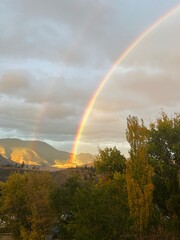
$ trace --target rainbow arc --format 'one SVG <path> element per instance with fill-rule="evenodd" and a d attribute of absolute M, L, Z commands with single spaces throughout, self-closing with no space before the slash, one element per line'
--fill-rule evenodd
<path fill-rule="evenodd" d="M 82 117 L 77 133 L 75 137 L 74 143 L 73 145 L 71 158 L 69 164 L 76 165 L 78 164 L 78 160 L 76 158 L 77 150 L 78 152 L 78 147 L 82 133 L 87 121 L 90 114 L 98 97 L 98 96 L 109 79 L 112 74 L 119 64 L 121 64 L 130 53 L 152 32 L 163 23 L 170 17 L 175 14 L 180 10 L 180 4 L 178 4 L 178 5 L 160 18 L 153 24 L 149 27 L 138 37 L 133 41 L 127 49 L 123 52 L 110 69 L 102 80 L 100 84 L 93 95 L 86 108 Z"/>

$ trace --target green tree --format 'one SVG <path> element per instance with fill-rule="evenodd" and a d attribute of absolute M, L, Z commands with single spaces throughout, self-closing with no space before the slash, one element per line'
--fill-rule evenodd
<path fill-rule="evenodd" d="M 52 194 L 52 204 L 58 219 L 59 219 L 59 223 L 61 235 L 60 237 L 64 239 L 89 240 L 97 239 L 108 240 L 123 239 L 124 235 L 128 232 L 130 223 L 129 211 L 127 197 L 127 192 L 125 179 L 125 175 L 116 172 L 113 178 L 108 181 L 101 181 L 95 184 L 91 181 L 82 181 L 78 176 L 74 176 L 67 181 L 64 186 L 57 188 Z M 69 221 L 64 221 L 63 215 L 70 213 L 72 217 L 67 220 Z"/>
<path fill-rule="evenodd" d="M 115 172 L 119 172 L 121 173 L 125 172 L 125 163 L 126 159 L 116 147 L 112 148 L 109 148 L 107 147 L 103 149 L 99 149 L 99 154 L 98 154 L 94 163 L 95 168 L 97 172 L 108 177 L 108 178 L 112 178 Z"/>
<path fill-rule="evenodd" d="M 65 239 L 69 239 L 71 240 L 73 235 L 72 235 L 71 231 L 68 231 L 68 226 L 70 225 L 66 223 L 73 219 L 71 217 L 70 220 L 68 216 L 70 216 L 74 215 L 75 196 L 77 192 L 81 187 L 82 189 L 82 182 L 79 176 L 80 175 L 73 175 L 72 177 L 68 178 L 64 185 L 60 187 L 56 187 L 52 193 L 51 194 L 51 205 L 57 220 L 57 223 L 60 229 L 61 235 L 61 237 L 64 237 Z M 66 220 L 67 217 L 67 222 Z"/>
<path fill-rule="evenodd" d="M 72 235 L 70 239 L 83 240 L 94 240 L 98 239 L 105 240 L 114 240 L 123 239 L 129 228 L 129 211 L 127 201 L 127 192 L 125 184 L 125 177 L 117 172 L 114 178 L 110 181 L 98 184 L 98 185 L 87 183 L 76 192 L 74 204 L 73 215 L 73 221 L 69 225 L 69 230 L 71 231 Z"/>
<path fill-rule="evenodd" d="M 163 112 L 162 112 L 160 116 L 155 121 L 155 122 L 150 124 L 150 127 L 148 141 L 148 153 L 151 158 L 162 161 L 167 164 L 175 166 L 179 169 L 180 161 L 180 114 L 176 113 L 173 117 L 169 118 L 167 114 Z"/>
<path fill-rule="evenodd" d="M 152 178 L 154 174 L 152 166 L 149 165 L 147 155 L 147 129 L 144 124 L 142 120 L 140 125 L 137 117 L 133 117 L 129 116 L 127 120 L 127 127 L 126 136 L 131 148 L 129 152 L 130 154 L 130 160 L 127 161 L 126 168 L 126 178 L 127 184 L 128 200 L 130 211 L 130 213 L 134 223 L 134 230 L 138 233 L 140 238 L 147 227 L 149 221 L 152 205 L 152 196 L 154 187 L 152 183 Z"/>
<path fill-rule="evenodd" d="M 180 157 L 180 114 L 176 113 L 170 118 L 166 113 L 162 112 L 158 118 L 154 122 L 150 124 L 150 127 L 148 135 L 148 152 L 149 160 L 154 169 L 155 173 L 153 178 L 153 182 L 155 189 L 153 195 L 153 200 L 155 205 L 160 209 L 160 213 L 165 216 L 170 216 L 170 220 L 172 219 L 176 219 L 176 229 L 180 229 L 180 213 L 178 209 L 180 209 L 180 186 L 179 175 Z"/>

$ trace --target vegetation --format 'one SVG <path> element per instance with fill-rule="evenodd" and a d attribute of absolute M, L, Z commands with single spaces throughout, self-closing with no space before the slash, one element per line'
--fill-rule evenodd
<path fill-rule="evenodd" d="M 15 237 L 15 239 L 27 239 L 36 240 L 44 239 L 49 229 L 50 224 L 53 222 L 53 216 L 51 207 L 50 202 L 50 194 L 54 187 L 53 181 L 49 173 L 45 172 L 34 172 L 22 174 L 15 173 L 10 176 L 6 182 L 2 185 L 1 194 L 1 211 L 4 215 L 4 219 L 6 223 L 6 227 L 11 230 Z"/>
<path fill-rule="evenodd" d="M 150 217 L 152 206 L 152 195 L 154 187 L 152 183 L 152 178 L 154 174 L 152 166 L 148 163 L 147 148 L 147 130 L 142 121 L 141 126 L 136 117 L 129 117 L 127 120 L 127 131 L 126 133 L 127 139 L 131 147 L 130 152 L 130 158 L 126 164 L 126 181 L 127 185 L 128 199 L 130 214 L 133 220 L 134 227 L 134 231 L 138 233 L 140 240 L 143 234 L 147 228 Z"/>
<path fill-rule="evenodd" d="M 125 172 L 125 163 L 126 159 L 116 147 L 112 148 L 107 148 L 107 147 L 104 149 L 99 149 L 99 153 L 96 158 L 96 160 L 94 163 L 97 173 L 99 173 L 103 175 L 108 178 L 112 178 L 114 173 L 116 172 L 123 173 Z"/>
<path fill-rule="evenodd" d="M 145 126 L 142 120 L 140 122 L 137 117 L 128 117 L 126 134 L 127 140 L 130 145 L 129 157 L 127 160 L 116 147 L 110 148 L 100 149 L 94 164 L 94 168 L 86 166 L 84 168 L 84 176 L 76 174 L 72 176 L 62 185 L 58 185 L 48 172 L 28 172 L 23 174 L 17 173 L 13 173 L 4 183 L 0 183 L 0 224 L 0 229 L 2 232 L 6 228 L 14 234 L 15 239 L 26 240 L 58 239 L 71 240 L 95 240 L 99 239 L 104 240 L 139 239 L 153 240 L 157 239 L 176 240 L 180 233 L 180 174 L 179 170 L 180 158 L 180 115 L 176 114 L 170 119 L 164 112 L 148 127 Z"/>

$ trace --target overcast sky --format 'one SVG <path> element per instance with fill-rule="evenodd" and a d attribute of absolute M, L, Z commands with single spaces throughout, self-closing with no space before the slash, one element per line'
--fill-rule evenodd
<path fill-rule="evenodd" d="M 132 42 L 139 35 L 163 15 L 179 4 L 180 0 L 48 0 L 0 0 L 0 134 L 1 138 L 37 139 L 45 141 L 59 149 L 70 151 L 80 122 L 87 105 L 103 78 L 120 55 Z M 180 60 L 180 10 L 164 22 L 148 36 L 132 51 L 113 73 L 98 97 L 83 132 L 78 150 L 80 152 L 97 152 L 97 146 L 103 147 L 116 145 L 125 154 L 128 146 L 125 140 L 126 119 L 129 114 L 144 118 L 148 122 L 152 121 L 162 109 L 170 114 L 180 110 L 180 80 L 179 82 L 180 70 L 179 64 Z"/>

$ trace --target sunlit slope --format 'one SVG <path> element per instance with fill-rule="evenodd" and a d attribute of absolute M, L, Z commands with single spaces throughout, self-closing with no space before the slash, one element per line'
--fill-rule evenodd
<path fill-rule="evenodd" d="M 0 139 L 0 155 L 6 159 L 10 159 L 15 162 L 21 164 L 23 161 L 25 164 L 34 165 L 38 165 L 45 166 L 43 165 L 52 166 L 56 165 L 57 168 L 59 165 L 67 163 L 70 158 L 71 154 L 67 152 L 57 150 L 48 144 L 40 141 L 25 141 L 17 139 Z M 92 158 L 92 154 L 79 154 L 79 159 L 82 164 L 87 163 L 89 163 Z"/>

